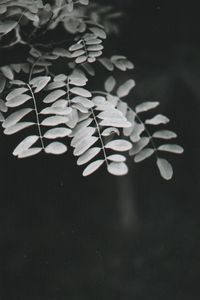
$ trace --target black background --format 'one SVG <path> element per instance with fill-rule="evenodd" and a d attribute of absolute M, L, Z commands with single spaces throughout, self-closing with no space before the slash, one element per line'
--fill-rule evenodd
<path fill-rule="evenodd" d="M 171 182 L 165 182 L 160 178 L 153 159 L 137 165 L 130 161 L 130 174 L 122 178 L 115 178 L 109 175 L 103 170 L 86 179 L 81 177 L 81 170 L 76 165 L 72 154 L 57 157 L 41 155 L 25 160 L 18 160 L 11 155 L 16 138 L 4 137 L 1 133 L 0 162 L 1 169 L 0 232 L 0 251 L 1 275 L 0 300 L 91 300 L 95 299 L 102 300 L 147 300 L 193 300 L 200 299 L 199 281 L 200 277 L 200 236 L 199 229 L 200 197 L 199 160 L 200 144 L 199 123 L 200 101 L 200 32 L 199 11 L 194 1 L 156 1 L 125 0 L 121 1 L 110 1 L 114 6 L 125 11 L 125 17 L 120 26 L 121 34 L 107 43 L 107 52 L 127 55 L 135 64 L 133 75 L 137 84 L 133 93 L 129 100 L 130 105 L 145 100 L 161 101 L 160 111 L 171 118 L 170 128 L 176 130 L 179 135 L 179 143 L 184 146 L 185 152 L 181 157 L 167 156 L 174 166 L 175 176 Z M 10 52 L 3 53 L 0 60 L 10 59 Z M 19 51 L 14 53 L 15 57 L 20 55 Z"/>

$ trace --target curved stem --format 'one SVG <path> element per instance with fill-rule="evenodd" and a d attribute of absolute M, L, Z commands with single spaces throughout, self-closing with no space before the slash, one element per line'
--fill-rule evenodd
<path fill-rule="evenodd" d="M 43 149 L 45 148 L 44 145 L 42 134 L 41 129 L 39 117 L 39 113 L 38 112 L 36 100 L 34 94 L 30 85 L 28 83 L 27 86 L 30 92 L 34 103 L 34 107 L 36 115 L 37 124 L 39 136 L 41 143 L 41 145 Z"/>
<path fill-rule="evenodd" d="M 105 147 L 104 142 L 101 135 L 101 131 L 97 120 L 96 117 L 96 116 L 93 109 L 91 108 L 90 110 L 93 116 L 95 122 L 99 137 L 102 147 L 102 149 L 104 156 L 107 167 L 108 167 L 108 163 Z"/>
<path fill-rule="evenodd" d="M 146 125 L 135 111 L 134 112 L 136 116 L 136 117 L 140 123 L 144 126 L 144 129 L 149 138 L 153 148 L 154 152 L 154 153 L 158 159 L 157 150 L 157 148 L 154 142 L 154 140 Z"/>

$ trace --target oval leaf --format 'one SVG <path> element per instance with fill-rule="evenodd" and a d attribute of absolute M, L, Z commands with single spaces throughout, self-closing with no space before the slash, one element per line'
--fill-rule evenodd
<path fill-rule="evenodd" d="M 84 171 L 83 172 L 83 176 L 87 176 L 91 174 L 97 170 L 104 162 L 104 160 L 98 160 L 96 161 L 95 161 L 88 165 Z"/>
<path fill-rule="evenodd" d="M 37 141 L 38 141 L 39 137 L 35 135 L 31 136 L 26 137 L 21 143 L 20 141 L 20 144 L 14 149 L 13 154 L 13 155 L 17 156 L 19 155 L 28 149 Z"/>
<path fill-rule="evenodd" d="M 178 154 L 182 154 L 184 150 L 183 149 L 181 146 L 174 144 L 164 144 L 166 145 L 159 146 L 158 149 L 160 151 L 164 151 Z"/>
<path fill-rule="evenodd" d="M 128 169 L 127 165 L 123 162 L 113 162 L 109 164 L 107 168 L 108 172 L 113 175 L 120 176 L 126 175 L 128 173 Z"/>
<path fill-rule="evenodd" d="M 53 154 L 58 155 L 65 153 L 67 151 L 67 147 L 62 143 L 58 142 L 54 142 L 50 144 L 46 147 L 45 148 L 45 152 L 49 154 Z"/>
<path fill-rule="evenodd" d="M 142 161 L 146 159 L 151 156 L 154 152 L 154 149 L 148 148 L 146 148 L 144 149 L 137 154 L 134 158 L 134 161 L 137 163 Z"/>
<path fill-rule="evenodd" d="M 173 174 L 173 170 L 171 165 L 166 159 L 158 158 L 157 161 L 157 165 L 161 175 L 164 179 L 169 180 L 172 178 Z"/>
<path fill-rule="evenodd" d="M 94 147 L 88 150 L 82 155 L 81 155 L 77 161 L 77 165 L 82 165 L 88 162 L 96 156 L 101 150 L 102 149 L 98 147 Z"/>
<path fill-rule="evenodd" d="M 122 140 L 118 139 L 120 140 L 114 140 L 110 142 L 109 142 L 105 145 L 105 149 L 106 148 L 118 151 L 127 151 L 131 149 L 132 148 L 132 144 L 128 141 L 124 140 L 120 139 Z"/>

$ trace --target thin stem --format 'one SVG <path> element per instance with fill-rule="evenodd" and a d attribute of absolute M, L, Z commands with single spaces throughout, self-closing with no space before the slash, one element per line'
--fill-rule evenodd
<path fill-rule="evenodd" d="M 157 158 L 158 158 L 157 152 L 157 148 L 154 142 L 154 140 L 146 125 L 145 124 L 136 112 L 134 111 L 136 115 L 136 117 L 141 124 L 143 124 L 144 128 L 145 131 L 149 138 L 151 143 L 154 150 L 154 152 Z"/>
<path fill-rule="evenodd" d="M 99 94 L 107 96 L 109 94 L 107 92 L 99 91 L 91 91 L 92 94 Z"/>
<path fill-rule="evenodd" d="M 95 122 L 99 137 L 102 147 L 102 149 L 104 156 L 107 167 L 108 167 L 108 163 L 105 147 L 104 142 L 101 135 L 101 131 L 97 120 L 93 109 L 91 107 L 90 111 L 91 111 Z"/>
<path fill-rule="evenodd" d="M 45 149 L 42 135 L 40 123 L 38 110 L 36 100 L 34 94 L 30 85 L 28 83 L 27 85 L 28 89 L 29 89 L 34 103 L 34 107 L 36 115 L 37 124 L 39 136 L 41 143 L 41 145 L 44 150 L 44 147 Z"/>

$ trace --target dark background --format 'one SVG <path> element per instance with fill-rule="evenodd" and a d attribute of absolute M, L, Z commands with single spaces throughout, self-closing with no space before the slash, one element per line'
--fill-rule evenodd
<path fill-rule="evenodd" d="M 72 155 L 57 157 L 43 155 L 19 161 L 11 155 L 14 144 L 12 138 L 1 136 L 0 160 L 1 172 L 0 229 L 0 299 L 5 300 L 144 300 L 193 300 L 200 299 L 199 281 L 200 277 L 200 222 L 199 218 L 200 202 L 200 154 L 199 114 L 200 110 L 200 30 L 199 11 L 194 1 L 156 1 L 125 0 L 108 2 L 125 11 L 125 17 L 120 26 L 121 30 L 120 36 L 111 40 L 107 45 L 109 53 L 119 53 L 127 55 L 135 64 L 134 76 L 137 85 L 129 102 L 134 104 L 146 100 L 161 101 L 160 111 L 171 118 L 170 128 L 179 132 L 179 143 L 184 146 L 185 152 L 181 157 L 167 156 L 174 166 L 175 176 L 171 182 L 166 182 L 159 177 L 153 158 L 138 165 L 130 161 L 130 174 L 122 178 L 115 178 L 101 171 L 88 178 L 82 178 L 80 169 L 76 165 Z"/>

